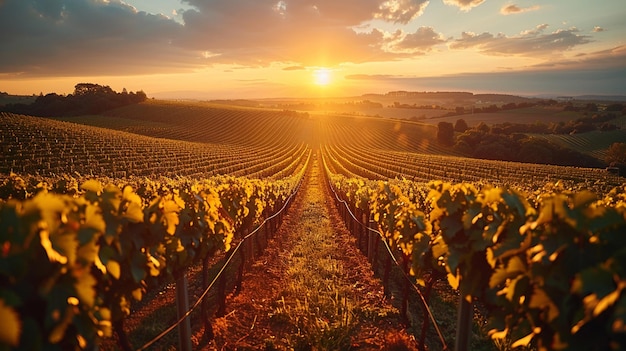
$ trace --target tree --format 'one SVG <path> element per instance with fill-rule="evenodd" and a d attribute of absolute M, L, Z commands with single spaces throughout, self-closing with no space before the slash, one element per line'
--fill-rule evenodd
<path fill-rule="evenodd" d="M 626 107 L 620 103 L 614 103 L 616 104 L 611 104 L 606 107 L 606 111 L 615 111 L 613 112 L 624 111 L 622 110 Z"/>
<path fill-rule="evenodd" d="M 482 122 L 481 122 L 476 126 L 473 128 L 479 131 L 484 133 L 488 133 L 490 132 L 490 128 L 486 123 Z"/>
<path fill-rule="evenodd" d="M 125 90 L 121 93 L 117 93 L 108 86 L 104 86 L 92 83 L 76 83 L 74 93 L 66 96 L 51 93 L 46 95 L 41 94 L 36 98 L 34 102 L 28 105 L 22 104 L 11 104 L 0 106 L 0 111 L 5 111 L 15 113 L 38 116 L 72 116 L 88 114 L 98 114 L 106 110 L 130 104 L 140 103 L 146 100 L 147 96 L 143 91 L 129 92 Z"/>
<path fill-rule="evenodd" d="M 452 123 L 442 121 L 438 123 L 437 139 L 439 143 L 443 145 L 450 146 L 454 144 L 454 127 Z"/>
<path fill-rule="evenodd" d="M 454 127 L 454 131 L 457 132 L 462 133 L 466 131 L 469 127 L 467 123 L 464 119 L 458 119 L 455 124 Z"/>
<path fill-rule="evenodd" d="M 626 167 L 626 143 L 612 143 L 607 150 L 606 157 L 605 161 L 610 165 L 621 167 Z"/>
<path fill-rule="evenodd" d="M 116 93 L 108 86 L 102 86 L 97 84 L 91 83 L 79 83 L 75 85 L 75 89 L 74 94 L 75 96 L 96 94 L 103 95 L 113 95 Z"/>

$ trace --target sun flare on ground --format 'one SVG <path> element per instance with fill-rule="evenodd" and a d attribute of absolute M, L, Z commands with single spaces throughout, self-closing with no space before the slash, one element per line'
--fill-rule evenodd
<path fill-rule="evenodd" d="M 326 86 L 332 83 L 332 72 L 330 69 L 326 68 L 320 68 L 313 71 L 314 84 L 320 86 Z"/>

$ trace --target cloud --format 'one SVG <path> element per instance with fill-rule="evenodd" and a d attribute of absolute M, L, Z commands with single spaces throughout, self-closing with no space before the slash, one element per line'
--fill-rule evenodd
<path fill-rule="evenodd" d="M 401 77 L 393 75 L 380 75 L 358 74 L 353 74 L 351 75 L 347 75 L 343 78 L 350 80 L 363 80 L 380 81 L 384 81 L 392 79 L 401 78 Z"/>
<path fill-rule="evenodd" d="M 429 0 L 389 0 L 382 3 L 379 7 L 379 11 L 375 13 L 375 18 L 378 18 L 392 22 L 405 24 L 417 17 L 422 15 L 425 9 L 429 5 Z"/>
<path fill-rule="evenodd" d="M 601 32 L 607 31 L 605 29 L 599 26 L 594 26 L 593 30 L 592 31 L 596 33 Z"/>
<path fill-rule="evenodd" d="M 453 49 L 461 49 L 476 48 L 480 51 L 486 54 L 500 55 L 505 54 L 527 56 L 534 57 L 538 55 L 547 54 L 569 50 L 577 46 L 585 44 L 592 41 L 589 36 L 579 34 L 579 30 L 575 28 L 565 29 L 560 29 L 550 33 L 544 33 L 548 26 L 546 24 L 542 24 L 533 29 L 521 32 L 518 36 L 507 36 L 503 34 L 494 35 L 487 32 L 481 34 L 477 34 L 469 32 L 463 32 L 460 39 L 454 40 L 449 46 Z"/>
<path fill-rule="evenodd" d="M 367 32 L 357 32 L 351 28 L 372 19 L 375 13 L 379 10 L 380 0 L 351 0 L 345 1 L 323 0 L 318 1 L 306 0 L 297 2 L 268 0 L 236 0 L 216 2 L 209 2 L 197 0 L 186 0 L 196 9 L 187 11 L 183 14 L 186 36 L 177 43 L 191 50 L 211 50 L 223 55 L 208 60 L 206 64 L 235 62 L 246 65 L 265 66 L 273 62 L 281 62 L 305 66 L 328 66 L 346 62 L 360 62 L 393 59 L 393 54 L 382 50 L 383 33 L 375 28 Z"/>
<path fill-rule="evenodd" d="M 289 66 L 282 69 L 285 71 L 290 71 L 303 70 L 307 69 L 303 66 Z"/>
<path fill-rule="evenodd" d="M 404 49 L 414 52 L 421 52 L 423 53 L 431 50 L 436 45 L 444 43 L 447 41 L 443 35 L 437 32 L 431 27 L 420 27 L 413 33 L 405 35 L 399 42 L 395 44 L 395 48 Z"/>
<path fill-rule="evenodd" d="M 394 39 L 380 29 L 363 26 L 375 18 L 396 23 L 405 23 L 420 15 L 429 2 L 425 0 L 303 0 L 299 1 L 253 0 L 235 0 L 219 2 L 209 2 L 198 0 L 185 0 L 195 8 L 183 14 L 186 36 L 177 43 L 191 50 L 211 50 L 222 55 L 206 59 L 206 64 L 223 63 L 227 64 L 236 63 L 254 66 L 266 66 L 274 62 L 281 62 L 287 65 L 314 66 L 330 66 L 346 62 L 357 63 L 392 60 L 408 56 L 406 52 L 394 52 L 389 43 Z"/>
<path fill-rule="evenodd" d="M 234 64 L 252 67 L 264 67 L 274 63 L 282 63 L 289 66 L 329 66 L 347 62 L 355 63 L 392 60 L 407 55 L 387 50 L 388 39 L 383 32 L 373 27 L 366 31 L 354 29 L 377 18 L 396 23 L 405 23 L 420 15 L 428 4 L 428 0 L 302 0 L 298 1 L 254 0 L 207 1 L 201 0 L 183 0 L 185 9 L 176 10 L 177 20 L 161 15 L 155 15 L 140 11 L 120 0 L 2 0 L 0 6 L 0 47 L 7 48 L 0 57 L 0 73 L 31 76 L 114 75 L 173 72 L 187 72 L 217 64 Z"/>
<path fill-rule="evenodd" d="M 626 45 L 618 46 L 609 49 L 577 55 L 572 58 L 546 62 L 544 63 L 535 65 L 530 68 L 537 69 L 555 69 L 586 70 L 595 70 L 611 68 L 617 69 L 621 68 L 624 69 L 624 62 L 626 62 Z"/>
<path fill-rule="evenodd" d="M 451 49 L 475 49 L 486 54 L 501 55 L 539 55 L 563 51 L 590 42 L 591 38 L 573 28 L 547 33 L 545 24 L 511 37 L 501 34 L 464 32 L 457 40 L 448 39 L 431 27 L 420 27 L 409 33 L 399 29 L 391 33 L 378 28 L 381 20 L 397 24 L 407 24 L 423 14 L 429 4 L 428 0 L 232 0 L 225 1 L 181 0 L 181 9 L 175 11 L 176 19 L 140 11 L 120 0 L 0 0 L 0 45 L 3 49 L 0 59 L 0 75 L 7 77 L 129 75 L 160 73 L 192 72 L 221 64 L 237 67 L 267 67 L 275 65 L 288 71 L 348 63 L 383 62 L 419 56 L 432 51 L 439 45 L 447 43 Z M 485 0 L 443 0 L 446 4 L 456 6 L 466 11 L 481 4 Z"/>
<path fill-rule="evenodd" d="M 5 48 L 0 56 L 0 72 L 28 75 L 45 75 L 68 76 L 98 72 L 113 74 L 133 74 L 161 70 L 166 68 L 172 71 L 179 71 L 192 64 L 193 56 L 188 52 L 172 45 L 172 41 L 182 32 L 182 26 L 163 16 L 138 12 L 135 8 L 120 1 L 99 1 L 95 0 L 75 1 L 62 1 L 6 0 L 0 3 L 0 46 Z"/>
<path fill-rule="evenodd" d="M 526 95 L 537 94 L 570 95 L 595 94 L 603 95 L 626 95 L 626 88 L 623 83 L 623 78 L 626 74 L 626 69 L 623 65 L 626 59 L 626 45 L 608 50 L 596 52 L 577 60 L 566 60 L 554 62 L 549 65 L 539 65 L 505 72 L 467 73 L 430 77 L 379 75 L 349 75 L 345 79 L 366 80 L 375 81 L 378 85 L 391 87 L 396 90 L 421 91 L 419 90 L 444 91 L 492 92 Z"/>
<path fill-rule="evenodd" d="M 484 2 L 486 0 L 444 0 L 445 5 L 450 5 L 459 7 L 461 10 L 465 11 L 469 11 L 473 8 L 478 6 Z"/>
<path fill-rule="evenodd" d="M 480 47 L 488 45 L 489 43 L 493 41 L 494 37 L 491 33 L 485 32 L 481 34 L 477 34 L 473 32 L 462 32 L 461 38 L 453 41 L 450 45 L 451 48 L 456 49 L 465 49 L 475 47 Z"/>
<path fill-rule="evenodd" d="M 501 8 L 500 13 L 504 15 L 517 14 L 526 12 L 535 11 L 540 9 L 540 6 L 536 5 L 523 8 L 518 6 L 514 4 L 508 4 L 510 5 L 506 5 Z"/>

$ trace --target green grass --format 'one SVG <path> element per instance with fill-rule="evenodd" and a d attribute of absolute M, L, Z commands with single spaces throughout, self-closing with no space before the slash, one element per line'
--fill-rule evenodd
<path fill-rule="evenodd" d="M 344 269 L 342 263 L 333 257 L 337 251 L 336 242 L 320 224 L 316 211 L 310 211 L 310 217 L 305 214 L 301 228 L 297 235 L 300 239 L 290 255 L 287 274 L 289 282 L 280 302 L 275 306 L 272 322 L 293 328 L 294 332 L 289 338 L 290 345 L 295 350 L 305 350 L 311 348 L 323 350 L 350 350 L 351 338 L 360 316 L 372 314 L 372 311 L 362 311 L 349 286 L 342 284 Z M 320 221 L 329 223 L 327 218 Z"/>
<path fill-rule="evenodd" d="M 568 148 L 587 154 L 602 160 L 606 158 L 606 153 L 607 149 L 612 143 L 621 142 L 626 142 L 626 130 L 617 130 L 604 132 L 598 131 L 593 131 L 585 133 L 569 135 L 569 134 L 550 135 L 538 134 L 533 134 L 534 137 L 546 139 L 559 145 Z"/>

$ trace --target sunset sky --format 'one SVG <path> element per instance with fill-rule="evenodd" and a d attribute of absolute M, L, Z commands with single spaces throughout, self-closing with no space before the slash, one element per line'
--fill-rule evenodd
<path fill-rule="evenodd" d="M 626 3 L 619 0 L 279 0 L 0 0 L 0 90 L 13 94 L 71 93 L 79 81 L 111 86 L 114 90 L 145 91 L 149 97 L 178 98 L 240 98 L 330 96 L 347 96 L 396 90 L 429 91 L 443 90 L 510 93 L 524 95 L 550 94 L 559 95 L 599 94 L 626 95 Z"/>

